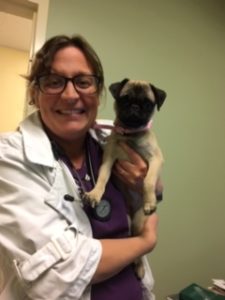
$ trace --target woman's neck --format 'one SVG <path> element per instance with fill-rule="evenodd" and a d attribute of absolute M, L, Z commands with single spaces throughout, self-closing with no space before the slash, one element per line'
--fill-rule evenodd
<path fill-rule="evenodd" d="M 42 122 L 45 130 L 49 138 L 59 146 L 64 153 L 69 159 L 75 169 L 80 169 L 82 166 L 85 159 L 86 153 L 86 140 L 88 133 L 80 135 L 75 138 L 71 139 L 62 138 L 55 134 Z"/>
<path fill-rule="evenodd" d="M 64 151 L 67 157 L 68 157 L 72 164 L 75 169 L 80 169 L 82 166 L 85 159 L 85 139 L 81 141 L 79 140 L 78 142 L 78 140 L 70 142 L 71 141 L 67 141 L 59 140 L 61 141 L 56 141 L 59 145 Z"/>
<path fill-rule="evenodd" d="M 75 169 L 80 169 L 82 166 L 85 159 L 86 153 L 85 146 L 86 148 L 86 136 L 84 136 L 71 140 L 63 139 L 59 137 L 48 131 L 47 132 L 48 136 L 49 134 L 50 139 L 54 141 L 68 158 L 72 164 Z"/>

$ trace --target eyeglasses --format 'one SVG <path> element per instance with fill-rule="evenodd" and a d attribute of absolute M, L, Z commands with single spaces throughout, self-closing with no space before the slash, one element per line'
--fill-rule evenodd
<path fill-rule="evenodd" d="M 78 75 L 71 78 L 70 78 L 55 74 L 47 74 L 49 75 L 44 75 L 37 78 L 37 83 L 42 93 L 52 95 L 56 95 L 62 93 L 65 89 L 69 80 L 73 85 L 76 91 L 79 93 L 88 95 L 96 93 L 98 89 L 99 81 L 99 77 L 94 75 Z"/>

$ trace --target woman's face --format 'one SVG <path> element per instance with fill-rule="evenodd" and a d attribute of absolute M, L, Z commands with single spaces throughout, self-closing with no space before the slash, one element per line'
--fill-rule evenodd
<path fill-rule="evenodd" d="M 96 118 L 99 101 L 99 97 L 98 93 L 92 94 L 88 94 L 78 93 L 73 84 L 70 80 L 62 93 L 55 95 L 44 94 L 42 91 L 38 90 L 36 97 L 36 104 L 40 111 L 41 117 L 44 123 L 53 134 L 63 140 L 75 140 L 80 137 L 83 137 L 85 134 L 93 124 Z M 70 78 L 79 75 L 86 74 L 93 75 L 92 69 L 84 55 L 79 49 L 71 46 L 59 50 L 56 53 L 51 66 L 51 73 Z"/>

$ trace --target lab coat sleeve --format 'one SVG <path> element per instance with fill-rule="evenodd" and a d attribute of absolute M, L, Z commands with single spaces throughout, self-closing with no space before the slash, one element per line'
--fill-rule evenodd
<path fill-rule="evenodd" d="M 102 252 L 101 244 L 98 240 L 86 235 L 78 230 L 76 225 L 71 225 L 53 209 L 46 205 L 44 200 L 51 191 L 51 185 L 54 180 L 55 174 L 47 174 L 44 166 L 35 166 L 25 161 L 20 145 L 16 144 L 17 140 L 0 144 L 0 212 L 1 216 L 0 221 L 0 254 L 2 248 L 10 265 L 14 265 L 13 282 L 17 284 L 30 299 L 39 300 L 50 300 L 63 299 L 74 300 L 83 299 L 83 295 L 90 289 L 90 282 L 97 268 Z M 14 287 L 7 284 L 7 278 L 4 278 L 9 289 Z M 15 292 L 15 299 L 19 299 L 17 295 Z M 3 274 L 8 272 L 3 270 Z"/>
<path fill-rule="evenodd" d="M 85 291 L 90 286 L 90 281 L 97 267 L 99 261 L 101 250 L 99 241 L 85 237 L 85 236 L 79 233 L 75 234 L 69 228 L 67 231 L 54 238 L 40 249 L 39 249 L 25 260 L 21 262 L 14 260 L 17 276 L 23 285 L 27 295 L 32 299 L 39 299 L 43 300 L 52 299 L 80 299 Z"/>

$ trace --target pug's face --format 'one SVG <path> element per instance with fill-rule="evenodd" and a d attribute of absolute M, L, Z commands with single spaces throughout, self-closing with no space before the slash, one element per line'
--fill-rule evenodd
<path fill-rule="evenodd" d="M 126 79 L 120 82 L 112 84 L 109 88 L 112 94 L 116 101 L 114 105 L 117 119 L 122 126 L 129 128 L 138 128 L 147 125 L 153 114 L 156 106 L 159 109 L 166 96 L 165 92 L 162 91 L 154 87 L 145 81 L 141 81 L 131 80 Z M 160 97 L 156 94 L 155 89 L 156 89 L 162 93 Z"/>

